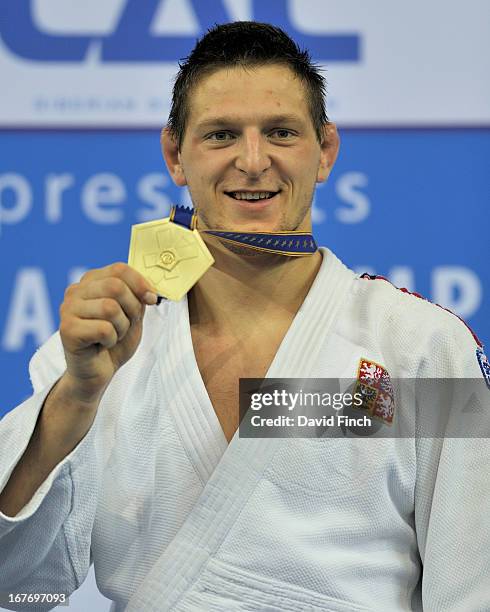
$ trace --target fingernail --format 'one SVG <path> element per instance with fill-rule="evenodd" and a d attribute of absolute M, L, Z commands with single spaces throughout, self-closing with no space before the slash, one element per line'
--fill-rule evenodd
<path fill-rule="evenodd" d="M 149 291 L 147 291 L 143 296 L 143 301 L 148 305 L 155 305 L 157 302 L 157 295 Z"/>

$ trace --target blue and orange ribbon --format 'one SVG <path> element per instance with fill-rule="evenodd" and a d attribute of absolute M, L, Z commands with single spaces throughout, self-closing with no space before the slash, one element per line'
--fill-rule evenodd
<path fill-rule="evenodd" d="M 203 233 L 209 234 L 236 245 L 244 246 L 258 251 L 294 257 L 310 255 L 316 252 L 318 247 L 311 233 L 294 231 L 290 232 L 233 232 L 217 230 L 199 230 Z M 175 206 L 171 208 L 169 219 L 173 222 L 192 230 L 197 228 L 197 215 L 195 210 L 181 206 Z"/>

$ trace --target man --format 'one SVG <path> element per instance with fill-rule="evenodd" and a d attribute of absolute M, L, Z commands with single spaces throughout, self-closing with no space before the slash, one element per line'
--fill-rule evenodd
<path fill-rule="evenodd" d="M 82 583 L 93 560 L 100 591 L 114 601 L 114 610 L 297 610 L 482 610 L 490 608 L 488 581 L 490 537 L 482 516 L 490 497 L 484 474 L 489 461 L 486 441 L 440 439 L 240 439 L 237 434 L 239 377 L 356 378 L 373 369 L 390 378 L 480 377 L 476 352 L 481 349 L 466 327 L 453 315 L 391 286 L 388 282 L 355 276 L 325 248 L 310 256 L 291 258 L 235 246 L 202 232 L 216 262 L 182 301 L 159 304 L 148 280 L 121 262 L 86 274 L 79 283 L 68 288 L 61 310 L 60 331 L 41 348 L 30 363 L 35 395 L 5 417 L 1 424 L 0 591 L 71 593 Z M 240 22 L 215 28 L 200 41 L 178 73 L 168 128 L 162 132 L 163 153 L 171 176 L 178 185 L 188 185 L 198 216 L 198 227 L 245 232 L 310 231 L 314 184 L 327 180 L 339 147 L 335 126 L 327 121 L 323 103 L 324 81 L 310 61 L 282 31 L 265 24 Z M 478 505 L 470 497 L 475 487 L 479 489 Z M 407 417 L 397 404 L 397 418 Z"/>

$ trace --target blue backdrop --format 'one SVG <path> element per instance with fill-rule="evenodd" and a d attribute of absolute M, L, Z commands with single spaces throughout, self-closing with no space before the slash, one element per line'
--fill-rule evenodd
<path fill-rule="evenodd" d="M 85 269 L 126 259 L 131 224 L 167 215 L 170 203 L 188 203 L 187 191 L 174 187 L 166 172 L 160 154 L 158 130 L 138 131 L 0 131 L 0 254 L 1 258 L 0 331 L 2 374 L 0 416 L 31 394 L 26 365 L 31 354 L 58 326 L 58 311 L 65 287 Z M 461 313 L 483 341 L 490 340 L 488 312 L 490 292 L 488 190 L 488 160 L 490 156 L 490 130 L 341 129 L 341 154 L 328 183 L 317 190 L 314 206 L 314 229 L 318 242 L 331 248 L 351 267 L 381 274 Z"/>

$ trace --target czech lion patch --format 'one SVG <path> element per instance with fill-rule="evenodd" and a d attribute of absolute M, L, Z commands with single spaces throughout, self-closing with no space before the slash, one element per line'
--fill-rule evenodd
<path fill-rule="evenodd" d="M 389 425 L 393 422 L 395 405 L 393 388 L 388 371 L 382 365 L 362 357 L 359 362 L 356 382 L 355 387 L 355 393 L 360 393 L 363 399 L 363 404 L 357 408 L 367 410 L 371 416 L 380 420 Z"/>

